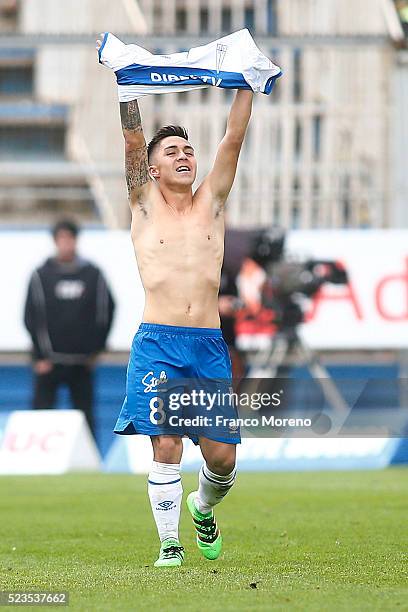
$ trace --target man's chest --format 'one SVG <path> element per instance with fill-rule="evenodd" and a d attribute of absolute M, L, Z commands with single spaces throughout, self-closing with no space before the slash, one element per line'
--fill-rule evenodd
<path fill-rule="evenodd" d="M 135 247 L 139 256 L 154 256 L 164 261 L 168 258 L 176 259 L 185 263 L 218 259 L 223 256 L 224 229 L 220 222 L 213 219 L 209 216 L 201 215 L 193 215 L 187 218 L 180 217 L 172 218 L 171 216 L 163 217 L 158 216 L 135 237 Z"/>

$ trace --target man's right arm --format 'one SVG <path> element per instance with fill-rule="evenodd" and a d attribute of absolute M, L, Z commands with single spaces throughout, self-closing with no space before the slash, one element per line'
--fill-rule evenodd
<path fill-rule="evenodd" d="M 41 359 L 45 357 L 41 349 L 38 338 L 38 326 L 37 322 L 38 318 L 38 304 L 35 298 L 35 281 L 39 282 L 38 277 L 36 272 L 34 272 L 31 277 L 27 292 L 24 310 L 24 324 L 32 339 L 33 345 L 33 352 L 35 359 Z"/>
<path fill-rule="evenodd" d="M 142 128 L 140 113 L 137 100 L 127 102 L 120 102 L 120 113 L 123 133 L 125 141 L 125 169 L 130 207 L 138 206 L 143 213 L 147 215 L 147 205 L 148 193 L 153 182 L 149 174 L 149 170 L 146 144 Z"/>
<path fill-rule="evenodd" d="M 43 351 L 40 344 L 39 335 L 39 331 L 37 319 L 37 307 L 34 295 L 34 288 L 35 278 L 39 282 L 38 277 L 33 276 L 37 273 L 34 273 L 31 278 L 27 293 L 24 312 L 24 320 L 25 326 L 31 337 L 33 346 L 32 349 L 32 356 L 34 363 L 34 369 L 37 374 L 45 374 L 51 371 L 52 367 L 52 364 Z"/>

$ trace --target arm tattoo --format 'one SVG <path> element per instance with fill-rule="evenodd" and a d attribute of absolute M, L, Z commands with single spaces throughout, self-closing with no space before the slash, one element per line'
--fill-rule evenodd
<path fill-rule="evenodd" d="M 138 147 L 127 146 L 125 164 L 126 178 L 129 196 L 133 190 L 141 187 L 149 182 L 150 178 L 148 170 L 147 148 L 143 137 L 142 140 L 143 144 Z M 127 137 L 130 143 L 133 137 L 137 135 L 143 136 L 140 113 L 137 101 L 120 102 L 120 111 L 122 128 L 126 141 Z"/>
<path fill-rule="evenodd" d="M 149 182 L 150 178 L 148 170 L 147 155 L 147 150 L 145 145 L 144 147 L 130 151 L 126 153 L 125 167 L 127 184 L 129 196 L 130 196 L 132 190 L 142 187 L 145 184 Z"/>
<path fill-rule="evenodd" d="M 120 102 L 120 111 L 122 126 L 124 130 L 142 131 L 141 122 L 141 118 L 137 100 L 134 100 L 129 102 Z"/>

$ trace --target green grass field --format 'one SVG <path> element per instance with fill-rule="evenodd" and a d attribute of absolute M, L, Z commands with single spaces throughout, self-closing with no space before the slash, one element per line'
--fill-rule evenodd
<path fill-rule="evenodd" d="M 152 566 L 158 551 L 157 538 L 147 499 L 145 477 L 126 475 L 69 475 L 58 477 L 0 477 L 0 590 L 67 590 L 70 594 L 70 610 L 119 610 L 210 611 L 265 610 L 333 611 L 344 610 L 408 610 L 408 469 L 390 469 L 385 471 L 361 472 L 240 474 L 236 486 L 216 512 L 224 537 L 224 551 L 220 560 L 211 562 L 201 558 L 195 547 L 193 529 L 186 511 L 182 514 L 181 539 L 186 549 L 186 560 L 183 568 L 158 570 Z M 183 479 L 185 493 L 195 488 L 196 476 L 186 474 Z"/>

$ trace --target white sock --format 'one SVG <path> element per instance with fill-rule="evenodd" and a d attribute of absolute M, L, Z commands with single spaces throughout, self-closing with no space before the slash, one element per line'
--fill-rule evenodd
<path fill-rule="evenodd" d="M 183 491 L 180 474 L 180 464 L 169 464 L 153 461 L 151 469 L 148 476 L 148 492 L 154 517 L 161 543 L 168 538 L 178 539 L 179 520 L 180 516 L 182 495 Z"/>
<path fill-rule="evenodd" d="M 210 512 L 212 508 L 222 500 L 234 484 L 236 476 L 236 466 L 230 474 L 224 475 L 218 475 L 211 471 L 205 463 L 201 468 L 199 474 L 199 486 L 197 494 L 195 498 L 195 505 L 198 511 L 203 514 L 206 514 Z"/>

